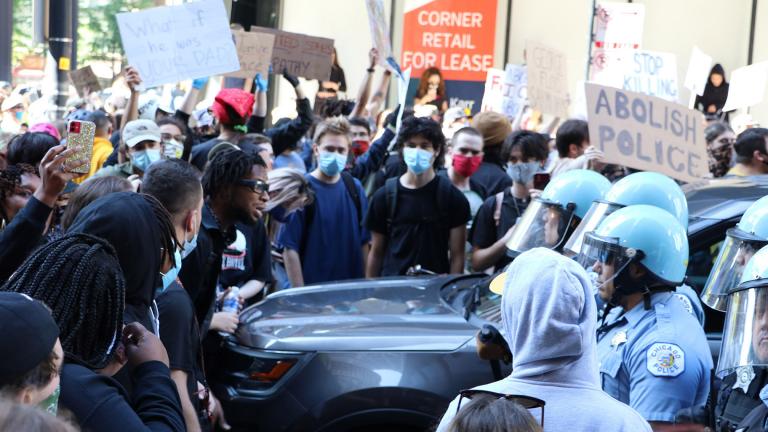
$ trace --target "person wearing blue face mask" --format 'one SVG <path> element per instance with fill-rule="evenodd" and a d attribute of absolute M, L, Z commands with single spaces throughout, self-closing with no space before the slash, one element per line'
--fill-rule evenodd
<path fill-rule="evenodd" d="M 122 138 L 125 145 L 124 149 L 128 161 L 120 164 L 105 167 L 95 173 L 94 176 L 104 176 L 113 175 L 126 178 L 137 175 L 140 179 L 152 164 L 164 159 L 164 146 L 162 142 L 160 129 L 154 121 L 140 119 L 128 122 L 122 132 Z"/>
<path fill-rule="evenodd" d="M 201 361 L 200 330 L 195 317 L 195 307 L 192 299 L 177 278 L 182 266 L 182 259 L 190 255 L 196 248 L 202 218 L 203 192 L 200 180 L 200 174 L 190 163 L 177 159 L 170 159 L 155 163 L 145 173 L 142 185 L 142 192 L 155 197 L 166 209 L 170 215 L 180 246 L 174 254 L 173 266 L 162 274 L 163 286 L 159 288 L 156 300 L 160 318 L 160 338 L 167 350 L 171 377 L 176 385 L 180 398 L 187 430 L 200 430 L 204 425 L 200 423 L 201 402 L 198 396 L 198 383 L 206 384 Z M 218 317 L 214 316 L 212 327 L 219 321 L 234 321 L 237 325 L 237 317 Z"/>
<path fill-rule="evenodd" d="M 464 268 L 466 225 L 471 217 L 469 204 L 463 193 L 453 185 L 447 177 L 436 175 L 436 166 L 442 161 L 445 148 L 445 138 L 439 124 L 430 119 L 413 117 L 404 121 L 397 139 L 397 144 L 407 168 L 406 173 L 399 177 L 388 179 L 383 187 L 374 194 L 366 225 L 373 234 L 371 250 L 366 269 L 366 276 L 370 278 L 406 274 L 409 268 L 419 265 L 424 269 L 437 273 L 462 273 Z"/>
<path fill-rule="evenodd" d="M 295 212 L 288 217 L 283 230 L 278 237 L 278 242 L 284 246 L 283 256 L 286 272 L 293 288 L 313 283 L 359 278 L 364 275 L 364 265 L 370 234 L 362 225 L 367 207 L 367 199 L 360 182 L 349 174 L 344 172 L 351 146 L 350 126 L 346 119 L 339 117 L 325 120 L 316 127 L 313 148 L 318 167 L 306 177 L 316 197 L 312 205 L 299 212 Z"/>

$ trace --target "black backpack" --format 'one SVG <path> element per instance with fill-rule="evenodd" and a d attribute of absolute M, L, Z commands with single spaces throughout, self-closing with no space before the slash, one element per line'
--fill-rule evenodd
<path fill-rule="evenodd" d="M 346 171 L 342 171 L 340 175 L 346 189 L 353 200 L 356 210 L 358 220 L 358 224 L 362 224 L 362 206 L 359 191 L 355 185 L 353 176 Z M 316 205 L 313 200 L 313 203 L 305 207 L 303 211 L 305 212 L 304 227 L 300 249 L 300 256 L 303 257 L 306 249 L 306 244 L 308 237 L 307 233 L 313 222 L 316 210 Z"/>
<path fill-rule="evenodd" d="M 450 180 L 443 176 L 437 175 L 437 206 L 438 210 L 436 219 L 435 218 L 424 220 L 426 222 L 436 220 L 441 227 L 446 227 L 449 225 L 450 213 L 448 206 L 454 187 Z M 392 233 L 391 227 L 397 211 L 397 200 L 399 176 L 387 179 L 385 183 L 385 188 L 387 215 L 387 235 Z"/>

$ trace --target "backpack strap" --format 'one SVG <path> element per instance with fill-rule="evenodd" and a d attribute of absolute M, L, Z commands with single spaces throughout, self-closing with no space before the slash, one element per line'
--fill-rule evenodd
<path fill-rule="evenodd" d="M 397 196 L 399 177 L 393 177 L 386 180 L 385 185 L 385 193 L 387 214 L 387 218 L 386 222 L 387 226 L 387 231 L 388 235 L 391 231 L 391 227 L 396 214 L 397 200 Z"/>
<path fill-rule="evenodd" d="M 362 222 L 362 207 L 360 194 L 358 189 L 355 184 L 353 176 L 349 173 L 344 170 L 341 174 L 341 178 L 349 194 L 352 198 L 356 209 L 358 221 L 360 225 Z"/>
<path fill-rule="evenodd" d="M 439 225 L 446 227 L 448 226 L 451 214 L 453 209 L 450 208 L 451 196 L 454 189 L 458 191 L 458 190 L 447 177 L 437 176 L 437 194 L 436 194 L 439 219 Z"/>
<path fill-rule="evenodd" d="M 304 213 L 304 222 L 302 231 L 302 235 L 300 245 L 299 256 L 303 259 L 307 244 L 309 230 L 312 225 L 314 218 L 316 210 L 316 203 L 313 201 L 312 203 L 302 209 Z M 312 185 L 308 182 L 309 189 L 312 189 Z"/>
<path fill-rule="evenodd" d="M 496 227 L 498 227 L 500 223 L 501 213 L 504 195 L 504 191 L 495 194 L 495 203 L 493 217 Z"/>

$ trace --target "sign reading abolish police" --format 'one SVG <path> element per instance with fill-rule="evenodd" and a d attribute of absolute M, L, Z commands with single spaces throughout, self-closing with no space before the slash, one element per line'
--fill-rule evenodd
<path fill-rule="evenodd" d="M 623 165 L 640 170 L 659 172 L 681 181 L 694 182 L 708 173 L 707 158 L 701 113 L 659 98 L 590 83 L 586 83 L 586 93 L 591 143 L 605 153 L 605 162 Z"/>
<path fill-rule="evenodd" d="M 174 6 L 158 7 L 135 12 L 116 14 L 123 46 L 130 64 L 138 70 L 145 87 L 152 87 L 167 83 L 225 73 L 238 70 L 240 66 L 223 2 L 219 0 L 207 0 Z"/>

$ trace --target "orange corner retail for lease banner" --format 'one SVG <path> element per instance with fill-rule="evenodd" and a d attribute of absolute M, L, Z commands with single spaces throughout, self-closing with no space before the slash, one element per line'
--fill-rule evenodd
<path fill-rule="evenodd" d="M 402 69 L 412 67 L 412 76 L 418 77 L 426 69 L 433 66 L 438 67 L 446 80 L 471 81 L 485 81 L 487 69 L 493 67 L 494 55 L 497 0 L 406 0 L 405 7 L 402 60 Z"/>

